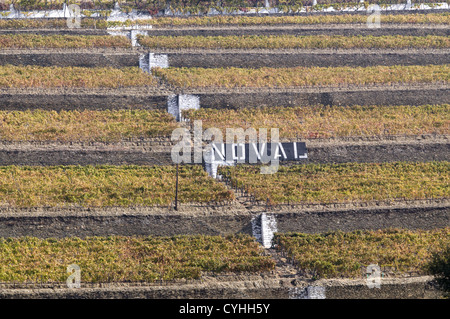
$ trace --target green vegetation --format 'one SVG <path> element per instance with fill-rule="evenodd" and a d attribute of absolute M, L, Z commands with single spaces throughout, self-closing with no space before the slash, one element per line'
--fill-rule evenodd
<path fill-rule="evenodd" d="M 50 207 L 76 205 L 87 207 L 128 206 L 140 206 L 169 205 L 175 199 L 175 168 L 171 166 L 92 166 L 52 166 L 48 167 L 8 166 L 0 167 L 0 206 L 15 207 Z M 203 203 L 229 201 L 234 199 L 233 193 L 207 175 L 201 166 L 181 166 L 179 176 L 179 191 L 178 198 L 181 203 L 188 203 L 192 202 Z"/>
<path fill-rule="evenodd" d="M 185 88 L 194 88 L 217 87 L 229 88 L 246 87 L 252 88 L 275 87 L 281 88 L 296 87 L 327 86 L 384 84 L 403 83 L 419 83 L 448 82 L 450 78 L 450 65 L 446 65 L 404 66 L 383 66 L 361 67 L 306 67 L 284 68 L 271 68 L 265 67 L 257 69 L 233 68 L 168 68 L 164 69 L 158 68 L 152 69 L 153 74 L 162 78 L 170 84 Z"/>
<path fill-rule="evenodd" d="M 198 110 L 189 110 L 184 112 L 183 116 L 191 120 L 202 120 L 203 129 L 214 127 L 220 129 L 224 137 L 228 128 L 279 128 L 280 138 L 324 138 L 354 136 L 365 136 L 398 135 L 404 134 L 409 135 L 432 134 L 450 134 L 450 104 L 443 105 L 405 106 L 319 106 L 280 107 L 248 108 L 237 110 L 231 110 L 202 108 Z"/>
<path fill-rule="evenodd" d="M 16 66 L 7 65 L 5 66 L 0 66 L 0 88 L 25 88 L 30 87 L 53 88 L 59 87 L 84 88 L 117 88 L 122 87 L 153 86 L 157 84 L 155 79 L 137 67 L 130 67 L 118 69 L 107 67 L 101 68 L 65 67 Z"/>
<path fill-rule="evenodd" d="M 34 19 L 0 19 L 0 29 L 63 29 L 67 29 L 67 19 L 63 18 L 39 19 L 32 18 Z M 107 29 L 107 21 L 103 19 L 99 19 L 81 18 L 81 28 L 96 29 Z M 4 10 L 9 10 L 9 7 Z"/>
<path fill-rule="evenodd" d="M 428 272 L 434 276 L 437 282 L 440 287 L 445 293 L 448 299 L 450 296 L 450 244 L 446 248 L 441 251 L 438 251 L 433 254 L 431 260 L 427 266 Z"/>
<path fill-rule="evenodd" d="M 424 37 L 416 36 L 402 36 L 398 35 L 394 36 L 331 36 L 327 35 L 305 36 L 279 35 L 281 36 L 265 36 L 251 35 L 249 36 L 171 36 L 139 36 L 138 40 L 141 45 L 151 48 L 157 48 L 180 49 L 188 48 L 209 49 L 324 49 L 328 48 L 339 49 L 368 48 L 386 49 L 389 48 L 395 49 L 412 48 L 450 48 L 450 38 L 445 36 L 433 36 L 429 35 Z"/>
<path fill-rule="evenodd" d="M 169 7 L 182 13 L 194 15 L 207 14 L 211 7 L 221 12 L 239 10 L 247 12 L 251 9 L 260 8 L 264 7 L 265 3 L 261 0 L 204 0 L 200 1 L 192 0 L 150 0 L 142 1 L 124 0 L 119 2 L 123 11 L 129 12 L 134 9 L 142 11 L 146 11 L 153 15 Z M 116 1 L 114 0 L 7 0 L 3 0 L 0 4 L 0 10 L 8 10 L 10 4 L 14 2 L 15 8 L 23 11 L 32 10 L 42 10 L 61 9 L 63 2 L 70 4 L 78 4 L 85 13 L 90 16 L 88 9 L 104 10 L 104 16 L 109 14 Z M 306 7 L 307 12 L 313 9 L 317 10 L 329 8 L 340 10 L 346 7 L 360 7 L 367 8 L 371 4 L 378 3 L 381 7 L 398 2 L 395 0 L 370 0 L 366 1 L 362 4 L 357 0 L 318 0 L 314 7 L 312 0 L 276 0 L 271 2 L 270 5 L 286 12 L 298 12 Z M 430 0 L 416 0 L 415 3 L 426 3 Z"/>
<path fill-rule="evenodd" d="M 191 279 L 201 278 L 202 272 L 262 272 L 272 270 L 274 266 L 274 261 L 270 257 L 262 256 L 260 246 L 249 236 L 230 236 L 226 237 L 212 236 L 141 237 L 126 237 L 114 236 L 110 237 L 92 237 L 84 239 L 74 238 L 57 239 L 19 238 L 0 238 L 0 282 L 25 282 L 29 281 L 58 282 L 65 283 L 68 276 L 66 272 L 67 265 L 76 264 L 81 268 L 81 283 L 137 281 L 153 282 L 158 280 Z"/>
<path fill-rule="evenodd" d="M 311 164 L 287 166 L 281 166 L 276 174 L 261 174 L 258 166 L 241 165 L 234 167 L 219 167 L 219 172 L 230 179 L 233 186 L 244 188 L 259 201 L 267 201 L 272 204 L 289 203 L 312 203 L 363 202 L 377 200 L 441 198 L 450 198 L 450 162 L 434 162 L 420 163 L 397 162 L 393 163 L 356 163 L 334 164 Z"/>
<path fill-rule="evenodd" d="M 270 25 L 293 24 L 305 25 L 328 24 L 367 24 L 367 15 L 348 14 L 342 15 L 322 15 L 290 16 L 264 16 L 260 17 L 240 16 L 221 16 L 203 17 L 175 18 L 163 17 L 145 21 L 141 21 L 142 24 L 151 24 L 157 26 L 167 26 L 171 25 L 178 26 L 194 26 L 199 25 L 203 26 L 212 25 Z M 450 14 L 446 13 L 440 14 L 382 14 L 380 18 L 380 23 L 407 24 L 450 24 Z"/>
<path fill-rule="evenodd" d="M 309 15 L 287 16 L 210 16 L 182 18 L 178 17 L 156 17 L 150 20 L 107 21 L 104 19 L 97 19 L 85 17 L 81 19 L 81 28 L 104 29 L 108 27 L 114 27 L 138 25 L 153 25 L 157 27 L 174 26 L 235 26 L 280 25 L 307 25 L 330 24 L 366 24 L 367 20 L 367 15 L 363 14 L 343 14 L 341 15 Z M 450 14 L 446 13 L 434 13 L 420 14 L 414 13 L 412 14 L 382 14 L 379 21 L 383 24 L 441 24 L 446 25 L 450 24 Z M 0 29 L 63 29 L 67 28 L 67 19 L 0 19 Z M 9 10 L 9 4 L 2 9 Z M 154 14 L 156 9 L 150 9 Z M 111 1 L 111 7 L 115 4 Z M 84 10 L 83 14 L 89 13 Z"/>
<path fill-rule="evenodd" d="M 49 35 L 27 34 L 15 34 L 11 35 L 0 35 L 0 49 L 19 49 L 28 48 L 32 49 L 37 48 L 131 48 L 131 41 L 124 36 L 87 36 L 65 35 Z"/>
<path fill-rule="evenodd" d="M 304 234 L 300 233 L 284 234 L 276 234 L 274 241 L 277 245 L 278 250 L 285 252 L 298 268 L 319 277 L 364 277 L 365 267 L 371 264 L 377 264 L 381 267 L 393 267 L 397 273 L 408 272 L 427 273 L 427 264 L 431 260 L 432 254 L 441 250 L 449 244 L 450 236 L 450 228 L 435 230 L 414 230 L 416 231 L 395 229 L 371 231 L 335 232 L 320 234 Z"/>
<path fill-rule="evenodd" d="M 0 111 L 0 139 L 10 141 L 102 141 L 106 142 L 113 141 L 119 141 L 127 138 L 148 138 L 160 136 L 170 136 L 173 130 L 178 127 L 173 116 L 164 111 L 154 110 L 119 110 L 115 111 L 105 110 L 59 111 L 61 112 L 41 110 L 14 111 Z"/>

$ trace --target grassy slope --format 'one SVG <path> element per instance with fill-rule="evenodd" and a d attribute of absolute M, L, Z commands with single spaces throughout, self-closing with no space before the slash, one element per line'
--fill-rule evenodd
<path fill-rule="evenodd" d="M 251 88 L 274 87 L 282 88 L 293 87 L 327 86 L 348 85 L 359 85 L 405 83 L 431 83 L 439 81 L 447 83 L 450 79 L 450 65 L 427 65 L 425 66 L 384 66 L 362 67 L 306 67 L 284 68 L 271 68 L 265 67 L 257 69 L 233 68 L 220 68 L 216 69 L 200 68 L 156 68 L 152 70 L 153 74 L 159 76 L 171 84 L 185 88 L 193 88 L 216 87 L 231 88 L 246 87 Z"/>
<path fill-rule="evenodd" d="M 408 272 L 427 273 L 427 265 L 431 258 L 432 253 L 440 251 L 450 244 L 450 228 L 426 231 L 420 230 L 415 231 L 396 229 L 371 231 L 335 232 L 320 234 L 277 234 L 274 240 L 278 243 L 278 250 L 283 251 L 292 259 L 298 268 L 317 277 L 350 277 L 363 278 L 365 268 L 371 264 L 376 264 L 381 267 L 392 267 L 397 273 Z"/>
<path fill-rule="evenodd" d="M 79 265 L 81 272 L 81 282 L 104 282 L 141 281 L 152 282 L 157 280 L 190 279 L 200 278 L 202 271 L 215 272 L 259 272 L 273 269 L 275 263 L 268 257 L 262 256 L 260 248 L 251 236 L 231 236 L 227 237 L 211 236 L 142 237 L 128 237 L 112 236 L 110 237 L 94 237 L 83 239 L 75 238 L 55 239 L 17 238 L 0 239 L 0 282 L 9 282 L 13 281 L 22 282 L 31 281 L 54 282 L 65 282 L 68 276 L 66 272 L 67 266 L 74 264 Z"/>
<path fill-rule="evenodd" d="M 295 165 L 287 167 L 281 166 L 275 175 L 260 174 L 259 167 L 251 166 L 224 167 L 219 169 L 221 173 L 229 177 L 233 184 L 244 188 L 259 200 L 275 204 L 282 203 L 323 203 L 346 202 L 362 202 L 375 200 L 406 199 L 450 198 L 450 177 L 448 173 L 450 169 L 450 162 L 439 162 L 417 163 L 396 162 L 379 164 L 363 163 L 329 164 L 315 164 Z"/>
<path fill-rule="evenodd" d="M 293 36 L 289 35 L 271 36 L 262 36 L 252 35 L 250 36 L 210 36 L 206 37 L 198 36 L 139 36 L 138 41 L 143 46 L 151 48 L 184 49 L 190 48 L 205 49 L 354 49 L 358 48 L 395 49 L 415 48 L 419 49 L 430 48 L 450 48 L 450 38 L 442 36 L 427 36 L 423 37 L 415 36 L 380 36 L 376 37 L 372 36 L 331 36 L 327 35 L 307 36 Z"/>
<path fill-rule="evenodd" d="M 36 141 L 119 141 L 125 138 L 148 138 L 160 136 L 170 136 L 173 130 L 178 126 L 173 117 L 165 111 L 153 110 L 133 110 L 101 111 L 93 110 L 67 111 L 27 110 L 25 111 L 0 111 L 0 139 L 10 141 L 25 141 L 29 140 Z"/>
<path fill-rule="evenodd" d="M 201 120 L 203 128 L 220 128 L 224 137 L 228 128 L 253 128 L 257 129 L 262 128 L 279 128 L 280 138 L 323 138 L 353 136 L 368 136 L 399 135 L 404 134 L 409 135 L 432 134 L 450 134 L 450 105 L 425 105 L 423 106 L 350 106 L 346 107 L 338 106 L 311 106 L 287 107 L 248 108 L 240 110 L 221 110 L 205 108 L 197 110 L 189 110 L 184 112 L 184 116 L 192 121 Z"/>
<path fill-rule="evenodd" d="M 101 68 L 65 67 L 16 66 L 7 65 L 5 66 L 0 66 L 0 88 L 23 88 L 30 87 L 51 88 L 56 87 L 101 88 L 137 87 L 138 86 L 153 86 L 157 84 L 157 81 L 137 67 L 132 67 L 117 69 L 109 67 Z"/>
<path fill-rule="evenodd" d="M 28 34 L 9 34 L 5 35 L 0 35 L 0 49 L 17 49 L 54 48 L 131 48 L 131 41 L 124 36 L 90 36 L 68 35 L 50 35 Z"/>
<path fill-rule="evenodd" d="M 175 168 L 171 166 L 72 166 L 30 167 L 2 166 L 0 170 L 0 205 L 11 207 L 40 207 L 72 205 L 80 205 L 84 207 L 126 206 L 141 206 L 168 205 L 174 200 L 175 192 Z M 183 203 L 194 202 L 219 202 L 234 199 L 234 194 L 212 178 L 199 166 L 182 166 L 180 170 L 179 183 L 179 201 Z"/>

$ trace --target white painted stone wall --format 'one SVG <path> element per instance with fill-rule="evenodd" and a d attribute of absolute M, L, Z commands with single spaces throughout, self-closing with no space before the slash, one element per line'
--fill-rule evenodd
<path fill-rule="evenodd" d="M 181 117 L 181 112 L 185 110 L 189 110 L 191 109 L 198 110 L 200 107 L 200 97 L 196 95 L 189 95 L 182 94 L 178 95 L 178 101 L 180 117 Z"/>
<path fill-rule="evenodd" d="M 212 177 L 221 179 L 222 177 L 223 176 L 217 174 L 218 168 L 220 166 L 235 166 L 235 161 L 227 162 L 223 160 L 213 158 L 213 153 L 211 145 L 210 147 L 206 149 L 204 154 L 205 166 L 205 171 Z"/>
<path fill-rule="evenodd" d="M 143 70 L 144 72 L 149 73 L 150 73 L 150 69 L 149 64 L 148 54 L 144 54 L 139 57 L 139 68 Z"/>
<path fill-rule="evenodd" d="M 169 68 L 169 64 L 168 55 L 164 54 L 146 53 L 148 54 L 141 55 L 139 59 L 139 67 L 145 72 L 150 73 L 151 69 L 155 67 L 165 68 Z"/>
<path fill-rule="evenodd" d="M 62 18 L 73 17 L 73 11 L 69 9 L 67 5 L 64 2 L 61 10 L 44 10 L 24 11 L 20 12 L 15 9 L 13 4 L 11 4 L 8 11 L 0 11 L 0 12 L 5 14 L 4 15 L 0 15 L 0 19 L 34 18 Z M 148 20 L 153 19 L 151 15 L 143 13 L 137 13 L 135 9 L 128 13 L 121 11 L 120 7 L 117 2 L 115 6 L 111 12 L 106 21 L 115 21 L 138 20 Z M 94 18 L 99 17 L 104 17 L 101 13 L 102 10 L 88 10 L 92 13 L 88 16 Z M 87 15 L 81 14 L 80 13 L 80 17 L 87 17 Z"/>
<path fill-rule="evenodd" d="M 129 39 L 131 40 L 132 46 L 140 46 L 137 40 L 137 35 L 147 35 L 148 31 L 137 29 L 126 30 L 122 29 L 114 28 L 113 29 L 109 29 L 108 28 L 107 33 L 112 36 L 125 36 Z"/>
<path fill-rule="evenodd" d="M 289 299 L 326 299 L 325 291 L 325 287 L 319 286 L 309 286 L 305 288 L 299 288 L 295 287 L 289 289 Z"/>
<path fill-rule="evenodd" d="M 277 224 L 275 216 L 276 215 L 263 213 L 262 214 L 253 218 L 251 222 L 252 228 L 253 237 L 255 237 L 256 241 L 262 244 L 264 248 L 272 248 L 272 242 L 274 235 L 277 231 Z"/>
<path fill-rule="evenodd" d="M 216 178 L 221 178 L 221 175 L 218 175 L 217 172 L 219 167 L 222 166 L 235 166 L 235 163 L 233 162 L 228 162 L 217 160 L 215 161 L 210 162 L 212 163 L 205 163 L 205 170 L 211 177 Z"/>
<path fill-rule="evenodd" d="M 146 31 L 135 29 L 129 31 L 129 36 L 128 36 L 131 40 L 132 46 L 140 46 L 140 45 L 137 40 L 137 35 L 146 35 L 149 33 Z"/>
<path fill-rule="evenodd" d="M 7 11 L 1 11 L 0 19 L 36 18 L 62 18 L 67 17 L 67 11 L 63 10 L 54 10 L 22 12 L 15 11 L 13 6 Z M 445 2 L 438 2 L 430 4 L 421 4 L 413 5 L 411 0 L 406 3 L 388 5 L 381 10 L 386 11 L 413 10 L 423 10 L 450 9 L 449 4 Z M 147 20 L 152 19 L 152 16 L 148 14 L 139 14 L 135 11 L 128 13 L 122 12 L 117 10 L 113 10 L 111 15 L 108 19 L 112 21 L 139 20 Z M 219 11 L 212 8 L 208 13 L 208 15 L 230 14 L 230 13 L 242 15 L 260 13 L 283 13 L 276 8 L 270 8 L 262 7 L 257 9 L 251 9 L 246 12 L 243 11 L 229 12 L 225 9 Z M 358 11 L 365 12 L 367 11 L 363 5 L 356 7 L 348 7 L 340 9 L 335 9 L 332 7 L 323 9 L 313 10 L 318 12 L 323 11 L 329 12 L 342 11 Z M 173 12 L 169 9 L 165 9 L 165 15 L 172 16 L 189 16 L 190 14 L 184 14 L 180 12 Z M 93 11 L 90 17 L 101 17 L 101 13 Z M 306 13 L 306 8 L 304 7 L 298 12 L 303 13 Z M 86 17 L 86 15 L 81 14 L 81 18 Z M 138 27 L 141 29 L 146 28 L 143 26 Z M 147 26 L 147 28 L 151 28 L 151 26 Z"/>
<path fill-rule="evenodd" d="M 416 6 L 409 6 L 404 3 L 387 5 L 387 6 L 382 8 L 383 11 L 392 11 L 415 10 L 426 10 L 445 9 L 449 9 L 449 4 L 445 2 L 436 2 L 431 5 L 425 4 L 419 4 Z M 255 13 L 262 14 L 272 14 L 283 13 L 283 11 L 275 8 L 266 7 L 266 2 L 263 7 L 253 8 L 245 12 L 238 10 L 234 11 L 230 11 L 225 8 L 219 11 L 215 9 L 211 9 L 207 14 L 211 16 L 218 15 L 236 14 L 240 15 L 255 14 Z M 360 6 L 353 6 L 345 7 L 340 9 L 336 9 L 332 7 L 324 8 L 319 8 L 312 11 L 314 12 L 340 12 L 344 11 L 349 12 L 353 12 L 358 11 L 363 12 L 367 12 L 367 9 L 363 6 L 363 0 Z M 164 12 L 165 15 L 170 16 L 190 16 L 191 14 L 187 13 L 185 14 L 181 12 L 177 11 L 172 11 L 171 9 L 167 8 Z M 300 13 L 306 13 L 308 8 L 304 7 L 297 11 Z M 316 6 L 318 1 L 314 0 L 312 4 Z"/>
<path fill-rule="evenodd" d="M 275 216 L 271 214 L 269 215 L 265 214 L 264 212 L 261 216 L 261 237 L 262 245 L 266 248 L 271 248 L 272 246 L 272 241 L 274 237 L 274 233 L 278 232 L 277 231 L 277 224 Z"/>
<path fill-rule="evenodd" d="M 255 216 L 251 221 L 252 230 L 252 234 L 255 238 L 257 242 L 262 243 L 261 228 L 261 216 L 259 215 L 260 216 Z"/>
<path fill-rule="evenodd" d="M 135 24 L 136 25 L 125 26 L 121 26 L 109 27 L 108 26 L 107 31 L 121 31 L 140 30 L 148 30 L 152 29 L 152 25 L 139 25 Z"/>
<path fill-rule="evenodd" d="M 130 33 L 129 31 L 117 30 L 111 31 L 113 30 L 109 30 L 107 31 L 109 35 L 114 36 L 124 36 L 128 38 L 130 38 Z"/>
<path fill-rule="evenodd" d="M 194 109 L 196 110 L 200 108 L 200 97 L 196 95 L 187 95 L 181 94 L 179 95 L 170 95 L 168 98 L 168 113 L 173 115 L 177 121 L 182 121 L 181 114 L 182 110 Z"/>
<path fill-rule="evenodd" d="M 178 95 L 169 95 L 168 98 L 168 113 L 174 116 L 177 121 L 179 121 L 179 115 L 178 99 Z"/>
<path fill-rule="evenodd" d="M 169 66 L 169 62 L 168 55 L 166 54 L 162 54 L 150 53 L 148 54 L 149 64 L 149 69 L 156 67 L 164 68 L 168 68 Z"/>

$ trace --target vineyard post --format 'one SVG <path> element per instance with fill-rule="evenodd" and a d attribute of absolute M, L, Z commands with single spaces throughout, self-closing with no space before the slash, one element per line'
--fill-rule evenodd
<path fill-rule="evenodd" d="M 178 167 L 179 165 L 177 160 L 176 167 L 176 181 L 175 198 L 175 208 L 174 206 L 175 211 L 178 211 Z"/>

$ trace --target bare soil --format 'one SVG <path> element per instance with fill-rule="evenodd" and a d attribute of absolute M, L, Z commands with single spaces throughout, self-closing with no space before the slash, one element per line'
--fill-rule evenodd
<path fill-rule="evenodd" d="M 235 87 L 231 88 L 219 87 L 193 88 L 176 88 L 175 86 L 171 86 L 175 91 L 184 94 L 216 94 L 255 93 L 309 93 L 332 92 L 356 92 L 373 91 L 377 92 L 388 91 L 396 91 L 409 90 L 407 91 L 420 90 L 424 91 L 432 89 L 435 90 L 437 89 L 450 90 L 450 83 L 442 83 L 393 83 L 389 85 L 384 84 L 358 85 L 346 85 L 303 87 L 261 87 L 257 88 L 251 87 Z"/>
<path fill-rule="evenodd" d="M 266 206 L 265 203 L 251 203 L 238 196 L 236 201 L 222 205 L 206 204 L 179 204 L 178 212 L 171 207 L 149 207 L 145 206 L 137 207 L 85 207 L 74 205 L 68 205 L 57 207 L 36 207 L 22 208 L 12 207 L 4 205 L 0 206 L 0 215 L 3 217 L 51 217 L 66 216 L 85 217 L 108 216 L 177 216 L 206 217 L 229 216 L 253 216 L 265 212 L 273 213 L 308 212 L 330 212 L 366 210 L 374 209 L 378 210 L 385 209 L 410 208 L 429 208 L 450 207 L 450 198 L 418 200 L 394 200 L 363 202 L 333 203 L 329 204 L 298 204 L 270 206 Z"/>

